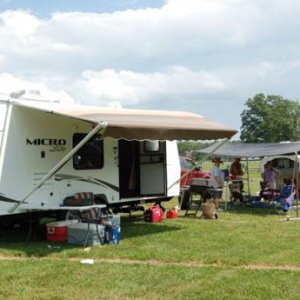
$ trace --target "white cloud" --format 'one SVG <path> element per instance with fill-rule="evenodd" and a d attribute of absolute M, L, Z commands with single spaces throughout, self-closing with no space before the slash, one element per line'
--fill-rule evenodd
<path fill-rule="evenodd" d="M 34 98 L 34 94 L 41 95 L 41 97 L 46 98 L 50 100 L 57 100 L 64 103 L 75 103 L 75 100 L 66 92 L 62 90 L 58 90 L 54 91 L 48 88 L 44 83 L 37 81 L 33 82 L 15 77 L 10 74 L 2 73 L 0 75 L 0 79 L 1 93 L 5 95 L 9 95 L 12 93 L 17 93 L 20 91 L 26 91 L 27 94 L 32 94 Z"/>
<path fill-rule="evenodd" d="M 171 96 L 174 102 L 177 99 L 189 99 L 193 98 L 197 95 L 206 93 L 207 94 L 219 92 L 226 88 L 223 82 L 218 78 L 212 74 L 203 71 L 197 72 L 191 70 L 184 67 L 174 66 L 164 73 L 139 73 L 123 70 L 118 72 L 115 70 L 104 70 L 100 72 L 90 71 L 83 72 L 82 79 L 75 83 L 73 89 L 79 89 L 85 92 L 84 98 L 94 99 L 94 102 L 100 102 L 104 103 L 111 102 L 117 102 L 122 104 L 122 106 L 132 106 L 147 102 L 168 100 Z"/>
<path fill-rule="evenodd" d="M 300 44 L 298 40 L 300 7 L 296 0 L 276 0 L 271 3 L 266 0 L 168 0 L 165 5 L 159 8 L 120 11 L 112 13 L 85 13 L 81 12 L 55 13 L 48 19 L 40 19 L 29 11 L 7 11 L 0 14 L 0 66 L 3 73 L 0 77 L 0 92 L 4 90 L 16 90 L 26 86 L 49 91 L 62 91 L 84 103 L 100 103 L 105 105 L 140 106 L 156 108 L 187 109 L 214 115 L 216 105 L 222 105 L 232 113 L 236 106 L 240 108 L 247 98 L 258 92 L 275 93 L 294 98 L 300 93 L 298 80 Z M 239 124 L 239 111 L 235 114 L 223 113 L 220 117 L 228 124 Z"/>
<path fill-rule="evenodd" d="M 40 24 L 40 22 L 37 18 L 30 14 L 30 12 L 20 11 L 4 11 L 6 12 L 0 14 L 0 19 L 2 23 L 2 29 L 4 29 L 8 35 L 12 37 L 14 36 L 17 38 L 22 39 L 30 36 L 33 35 Z"/>

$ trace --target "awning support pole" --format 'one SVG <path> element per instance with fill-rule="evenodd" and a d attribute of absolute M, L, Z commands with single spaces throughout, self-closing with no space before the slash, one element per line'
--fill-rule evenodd
<path fill-rule="evenodd" d="M 78 144 L 64 157 L 39 181 L 36 185 L 23 199 L 8 210 L 9 213 L 12 213 L 22 204 L 38 189 L 51 177 L 73 156 L 87 141 L 97 133 L 100 131 L 102 136 L 107 126 L 107 122 L 99 122 Z"/>
<path fill-rule="evenodd" d="M 295 166 L 294 170 L 296 182 L 296 190 L 297 206 L 296 213 L 297 215 L 297 219 L 299 216 L 299 173 L 298 156 L 296 151 L 295 154 Z"/>
<path fill-rule="evenodd" d="M 250 180 L 249 165 L 249 161 L 248 157 L 246 161 L 247 169 L 247 177 L 248 189 L 248 193 L 249 197 L 251 195 L 250 184 Z"/>

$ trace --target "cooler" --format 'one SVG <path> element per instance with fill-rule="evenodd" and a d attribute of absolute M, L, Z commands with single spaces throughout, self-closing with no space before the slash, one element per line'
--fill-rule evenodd
<path fill-rule="evenodd" d="M 53 222 L 46 224 L 47 240 L 47 242 L 66 242 L 68 238 L 68 226 L 74 224 L 78 222 L 77 220 L 70 220 L 66 221 L 61 221 Z"/>
<path fill-rule="evenodd" d="M 100 224 L 92 223 L 88 223 L 78 222 L 78 223 L 70 225 L 68 229 L 67 241 L 71 244 L 77 244 L 85 246 L 90 245 L 92 245 L 103 244 L 105 240 L 105 226 Z"/>

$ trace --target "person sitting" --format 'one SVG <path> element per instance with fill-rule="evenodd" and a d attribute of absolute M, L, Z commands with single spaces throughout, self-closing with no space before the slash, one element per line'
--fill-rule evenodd
<path fill-rule="evenodd" d="M 273 167 L 272 161 L 267 161 L 265 165 L 264 171 L 262 175 L 263 180 L 262 187 L 262 192 L 269 192 L 271 197 L 274 197 L 276 189 L 276 183 L 280 175 L 280 171 L 277 169 Z"/>
<path fill-rule="evenodd" d="M 280 195 L 275 198 L 274 201 L 281 204 L 281 209 L 285 212 L 287 212 L 292 205 L 293 202 L 295 197 L 295 186 L 293 182 L 295 181 L 290 178 L 284 178 L 284 185 L 280 193 Z"/>

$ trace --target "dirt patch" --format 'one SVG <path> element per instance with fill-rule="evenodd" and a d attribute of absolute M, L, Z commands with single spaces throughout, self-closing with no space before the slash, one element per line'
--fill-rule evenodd
<path fill-rule="evenodd" d="M 95 263 L 122 264 L 142 265 L 163 266 L 173 266 L 196 267 L 209 267 L 226 268 L 252 270 L 280 270 L 287 271 L 300 272 L 300 265 L 277 265 L 255 264 L 251 264 L 235 266 L 218 263 L 214 263 L 210 264 L 197 261 L 183 262 L 170 261 L 150 260 L 138 260 L 115 258 L 111 259 L 107 258 L 108 259 L 94 259 Z M 30 261 L 35 260 L 52 260 L 57 261 L 62 260 L 66 260 L 66 258 L 49 258 L 45 257 L 41 258 L 35 257 L 18 257 L 6 256 L 0 255 L 0 261 L 22 261 L 26 260 Z M 69 258 L 70 261 L 80 262 L 84 258 Z"/>
<path fill-rule="evenodd" d="M 229 268 L 238 269 L 261 270 L 284 270 L 291 271 L 300 272 L 300 265 L 275 265 L 255 264 L 243 265 L 235 266 L 223 264 L 212 264 L 194 261 L 188 262 L 161 261 L 157 260 L 145 260 L 145 261 L 125 259 L 96 259 L 95 261 L 99 263 L 104 262 L 102 263 L 107 263 L 134 264 L 152 265 L 165 266 L 176 266 L 199 267 L 212 267 Z"/>

